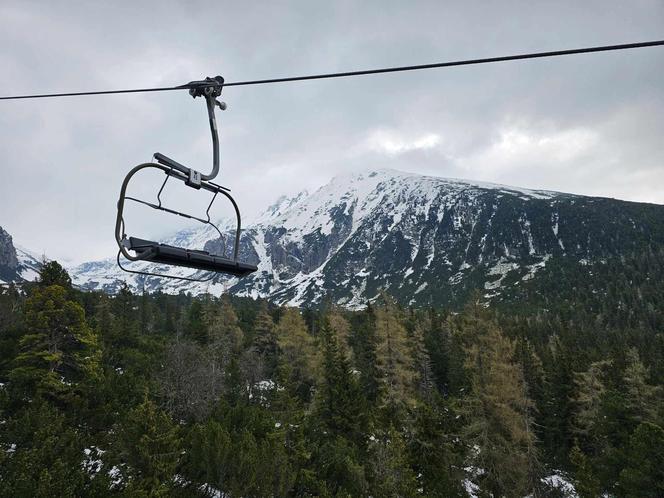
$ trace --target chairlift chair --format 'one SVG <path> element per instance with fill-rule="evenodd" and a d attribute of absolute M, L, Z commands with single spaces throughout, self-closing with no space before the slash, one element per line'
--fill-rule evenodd
<path fill-rule="evenodd" d="M 160 153 L 155 153 L 153 158 L 155 162 L 142 163 L 130 170 L 122 183 L 118 205 L 115 232 L 115 236 L 119 249 L 117 257 L 118 266 L 125 271 L 138 274 L 194 281 L 208 281 L 218 273 L 243 277 L 257 270 L 256 266 L 239 260 L 239 250 L 241 230 L 241 218 L 239 209 L 228 188 L 212 182 L 219 172 L 219 144 L 215 113 L 215 105 L 222 110 L 226 109 L 226 104 L 217 100 L 222 91 L 224 79 L 220 76 L 199 81 L 193 81 L 181 87 L 189 89 L 190 95 L 195 98 L 201 96 L 206 100 L 213 145 L 213 167 L 210 174 L 204 175 L 175 161 Z M 126 201 L 136 202 L 154 209 L 196 221 L 214 228 L 222 242 L 222 254 L 215 254 L 205 251 L 177 247 L 126 235 L 123 214 Z M 162 205 L 161 195 L 170 177 L 180 181 L 194 189 L 207 191 L 214 194 L 205 214 L 205 218 L 195 216 L 166 207 Z M 232 260 L 226 256 L 225 240 L 218 226 L 210 220 L 210 210 L 219 193 L 231 202 L 236 214 L 236 230 L 234 239 Z M 135 174 L 146 169 L 160 169 L 166 176 L 156 196 L 156 203 L 126 195 L 127 187 Z M 151 263 L 183 267 L 210 272 L 206 277 L 190 276 L 186 277 L 131 269 L 122 265 L 122 257 L 130 261 L 146 261 Z"/>

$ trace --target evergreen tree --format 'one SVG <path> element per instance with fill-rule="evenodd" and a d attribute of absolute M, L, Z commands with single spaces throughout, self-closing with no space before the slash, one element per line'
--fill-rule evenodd
<path fill-rule="evenodd" d="M 312 460 L 320 478 L 326 483 L 324 490 L 336 496 L 360 496 L 366 491 L 366 479 L 364 467 L 361 463 L 361 454 L 365 450 L 368 427 L 368 420 L 366 406 L 358 379 L 351 373 L 349 364 L 345 354 L 340 351 L 336 337 L 326 320 L 323 324 L 323 337 L 324 343 L 322 376 L 317 393 L 315 431 L 315 442 Z"/>
<path fill-rule="evenodd" d="M 664 429 L 657 425 L 647 422 L 642 422 L 631 436 L 627 450 L 627 458 L 625 467 L 620 474 L 619 488 L 622 495 L 628 498 L 644 498 L 664 496 L 664 451 Z"/>
<path fill-rule="evenodd" d="M 422 324 L 420 320 L 413 318 L 412 330 L 409 333 L 412 346 L 412 356 L 416 373 L 415 379 L 417 391 L 419 398 L 430 404 L 435 394 L 436 378 L 434 371 L 433 363 L 426 343 L 424 330 L 426 325 Z"/>
<path fill-rule="evenodd" d="M 369 468 L 371 487 L 371 493 L 376 496 L 384 497 L 405 498 L 418 496 L 418 483 L 414 473 L 409 464 L 406 446 L 400 433 L 391 426 L 387 431 L 372 440 L 369 446 L 370 464 Z"/>
<path fill-rule="evenodd" d="M 362 391 L 366 397 L 368 404 L 372 407 L 377 407 L 382 394 L 381 373 L 378 366 L 377 353 L 376 318 L 374 307 L 369 303 L 364 311 L 361 312 L 357 320 L 355 338 L 354 336 L 353 347 L 355 364 L 360 373 L 360 383 L 362 387 Z"/>
<path fill-rule="evenodd" d="M 48 261 L 44 260 L 40 269 L 38 280 L 39 285 L 43 287 L 48 287 L 54 285 L 59 286 L 67 290 L 71 290 L 72 284 L 70 276 L 64 268 L 56 261 Z"/>
<path fill-rule="evenodd" d="M 574 445 L 570 454 L 570 460 L 575 469 L 574 478 L 575 489 L 580 498 L 594 498 L 601 495 L 601 484 L 593 468 L 590 460 L 587 455 L 582 452 L 578 445 Z"/>
<path fill-rule="evenodd" d="M 565 468 L 567 465 L 569 453 L 572 447 L 574 418 L 574 408 L 573 401 L 575 389 L 573 369 L 570 353 L 559 337 L 555 335 L 550 338 L 544 351 L 546 360 L 543 366 L 545 373 L 543 388 L 543 401 L 541 405 L 539 416 L 541 427 L 542 446 L 550 461 L 556 465 Z"/>
<path fill-rule="evenodd" d="M 84 455 L 84 444 L 82 435 L 68 424 L 62 413 L 54 407 L 43 401 L 36 401 L 17 411 L 6 423 L 0 433 L 0 498 L 33 498 L 95 496 L 102 496 L 106 482 L 100 486 L 85 472 L 81 465 Z"/>
<path fill-rule="evenodd" d="M 25 304 L 25 323 L 26 331 L 20 340 L 20 352 L 16 357 L 9 375 L 15 389 L 29 395 L 42 395 L 49 399 L 64 401 L 80 394 L 85 383 L 93 383 L 100 379 L 101 371 L 101 354 L 96 335 L 86 323 L 82 307 L 76 302 L 69 300 L 66 289 L 58 285 L 35 288 Z"/>
<path fill-rule="evenodd" d="M 634 348 L 630 348 L 627 352 L 627 364 L 624 372 L 623 379 L 626 391 L 627 406 L 632 420 L 637 424 L 644 421 L 657 422 L 659 417 L 664 414 L 662 395 L 662 386 L 656 386 L 648 383 L 649 374 L 648 370 L 640 360 L 638 351 Z"/>
<path fill-rule="evenodd" d="M 463 478 L 463 444 L 459 436 L 459 421 L 450 403 L 434 397 L 431 404 L 422 404 L 416 408 L 412 436 L 409 443 L 410 457 L 415 470 L 419 476 L 419 484 L 423 491 L 423 496 L 443 498 L 467 496 L 461 485 Z"/>
<path fill-rule="evenodd" d="M 174 478 L 176 469 L 181 456 L 181 440 L 178 427 L 174 424 L 168 415 L 162 411 L 150 400 L 145 396 L 142 403 L 128 412 L 127 417 L 120 429 L 117 442 L 117 454 L 121 461 L 126 464 L 127 492 L 132 496 L 160 497 L 169 495 L 175 486 Z"/>
<path fill-rule="evenodd" d="M 346 357 L 339 349 L 338 342 L 327 324 L 324 324 L 323 372 L 318 390 L 317 411 L 319 422 L 326 433 L 346 438 L 358 444 L 363 444 L 367 436 L 367 428 L 366 407 L 360 385 L 356 377 L 351 372 L 350 366 Z"/>
<path fill-rule="evenodd" d="M 428 316 L 423 333 L 423 342 L 430 358 L 431 372 L 437 388 L 438 392 L 445 395 L 449 393 L 450 378 L 449 374 L 450 366 L 450 336 L 449 331 L 444 328 L 440 314 L 432 308 L 428 310 Z"/>
<path fill-rule="evenodd" d="M 206 344 L 208 341 L 208 332 L 204 318 L 204 306 L 200 299 L 194 299 L 189 308 L 187 318 L 187 324 L 184 332 L 184 336 L 189 339 L 197 342 L 200 344 Z"/>

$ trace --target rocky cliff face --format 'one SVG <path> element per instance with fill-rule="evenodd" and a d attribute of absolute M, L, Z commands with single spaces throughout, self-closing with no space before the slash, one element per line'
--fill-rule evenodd
<path fill-rule="evenodd" d="M 17 269 L 19 264 L 15 247 L 14 248 L 12 237 L 0 226 L 0 280 L 7 282 L 15 280 L 17 277 Z"/>
<path fill-rule="evenodd" d="M 303 193 L 292 199 L 281 199 L 244 229 L 241 246 L 242 258 L 258 264 L 258 272 L 242 280 L 218 276 L 210 283 L 198 284 L 119 273 L 112 260 L 85 264 L 72 270 L 75 283 L 86 287 L 114 292 L 123 280 L 135 288 L 160 289 L 167 292 L 230 292 L 240 295 L 269 298 L 279 303 L 316 305 L 327 299 L 349 307 L 361 307 L 384 290 L 405 304 L 426 305 L 457 305 L 478 289 L 486 299 L 500 299 L 508 289 L 530 285 L 547 265 L 562 261 L 583 265 L 611 258 L 623 258 L 648 248 L 664 246 L 664 207 L 465 181 L 422 176 L 388 169 L 339 177 L 312 194 Z M 169 243 L 220 251 L 222 246 L 209 232 L 202 230 L 177 233 Z M 176 274 L 188 274 L 189 270 L 175 269 Z"/>
<path fill-rule="evenodd" d="M 4 283 L 17 282 L 32 281 L 37 277 L 41 264 L 41 259 L 30 252 L 14 245 L 14 242 L 10 234 L 0 227 L 0 284 Z"/>

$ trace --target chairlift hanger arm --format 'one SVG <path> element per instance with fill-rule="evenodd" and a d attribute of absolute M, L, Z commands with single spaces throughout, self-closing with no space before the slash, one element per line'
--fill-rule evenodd
<path fill-rule="evenodd" d="M 195 188 L 200 188 L 201 181 L 209 181 L 213 179 L 218 175 L 220 166 L 220 160 L 218 130 L 215 113 L 215 106 L 217 106 L 222 110 L 226 110 L 226 103 L 216 100 L 221 94 L 224 83 L 224 78 L 220 76 L 212 78 L 209 77 L 204 80 L 198 81 L 193 81 L 181 86 L 180 88 L 189 89 L 189 93 L 193 98 L 200 97 L 205 97 L 212 140 L 213 152 L 213 160 L 212 171 L 208 174 L 202 174 L 177 162 L 158 152 L 154 154 L 155 160 L 160 163 L 182 172 L 186 174 L 189 178 L 186 183 Z"/>

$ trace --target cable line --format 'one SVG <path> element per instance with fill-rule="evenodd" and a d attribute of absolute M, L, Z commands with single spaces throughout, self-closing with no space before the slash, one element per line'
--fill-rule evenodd
<path fill-rule="evenodd" d="M 382 68 L 343 72 L 254 80 L 250 80 L 224 83 L 224 87 L 257 85 L 312 80 L 348 77 L 419 70 L 490 63 L 532 59 L 591 53 L 612 51 L 659 46 L 664 46 L 664 40 L 651 41 L 625 44 L 589 47 L 564 50 L 531 53 L 485 58 L 463 60 L 417 65 Z M 8 96 L 0 97 L 0 100 L 11 100 L 41 98 L 64 97 L 98 95 L 136 93 L 184 90 L 192 88 L 190 84 L 178 85 L 180 86 L 131 89 L 77 92 Z"/>

